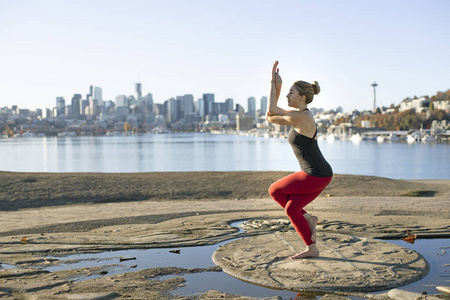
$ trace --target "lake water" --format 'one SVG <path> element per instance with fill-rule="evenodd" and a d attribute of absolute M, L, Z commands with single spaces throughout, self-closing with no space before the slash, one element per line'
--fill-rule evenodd
<path fill-rule="evenodd" d="M 32 172 L 142 172 L 165 171 L 268 171 L 272 170 L 299 171 L 299 166 L 286 139 L 265 138 L 229 135 L 189 134 L 181 134 L 89 137 L 0 139 L 0 170 L 5 171 Z M 376 141 L 363 141 L 356 144 L 347 140 L 337 140 L 333 142 L 322 140 L 319 145 L 324 155 L 333 167 L 335 173 L 379 176 L 397 179 L 450 179 L 450 143 L 410 144 L 398 142 L 377 143 Z M 277 291 L 263 288 L 240 281 L 221 272 L 184 275 L 187 285 L 173 292 L 176 294 L 187 295 L 204 292 L 212 288 L 255 297 L 279 296 L 283 299 L 295 298 L 296 294 L 288 291 Z M 432 273 L 421 281 L 402 288 L 409 291 L 436 293 L 433 284 L 442 284 L 440 276 L 448 270 L 442 270 L 444 256 L 440 254 L 444 246 L 448 246 L 448 240 L 435 240 L 432 245 L 427 241 L 426 246 L 416 250 L 423 254 L 432 265 Z M 172 262 L 176 255 L 161 249 L 129 250 L 114 255 L 132 255 L 138 259 L 125 262 L 115 272 L 134 271 L 138 269 L 151 267 L 147 263 L 149 253 L 156 259 L 150 260 L 167 266 L 166 258 Z M 195 261 L 194 268 L 202 264 L 211 265 L 211 254 L 219 245 L 200 247 L 209 253 L 199 256 L 199 249 L 183 248 L 178 265 L 186 267 L 194 267 L 183 264 L 191 251 L 205 260 L 200 262 Z M 102 260 L 102 254 L 86 256 L 88 260 L 83 262 L 90 266 L 94 265 L 92 259 L 103 264 L 111 263 L 110 259 Z M 138 261 L 142 253 L 146 255 Z M 402 246 L 408 246 L 403 242 Z"/>
<path fill-rule="evenodd" d="M 235 135 L 215 135 L 204 133 L 180 133 L 176 134 L 121 136 L 84 137 L 73 137 L 59 138 L 55 137 L 0 139 L 0 170 L 5 171 L 32 172 L 111 172 L 116 173 L 127 172 L 183 171 L 299 171 L 299 166 L 286 139 L 241 136 Z M 319 145 L 324 155 L 332 166 L 335 173 L 342 174 L 371 175 L 399 179 L 450 179 L 450 143 L 420 143 L 410 144 L 399 142 L 387 142 L 365 141 L 354 143 L 348 140 L 337 140 L 333 142 L 322 140 Z"/>

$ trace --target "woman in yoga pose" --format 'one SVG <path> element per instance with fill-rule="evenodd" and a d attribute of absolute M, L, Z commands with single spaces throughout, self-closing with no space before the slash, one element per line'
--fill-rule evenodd
<path fill-rule="evenodd" d="M 284 110 L 278 106 L 278 99 L 280 95 L 282 83 L 278 67 L 278 61 L 275 61 L 272 72 L 271 91 L 269 99 L 269 106 L 266 116 L 266 120 L 274 124 L 291 125 L 288 136 L 288 140 L 300 165 L 301 171 L 289 175 L 273 183 L 269 189 L 270 196 L 283 207 L 293 226 L 307 246 L 306 250 L 291 257 L 292 259 L 314 257 L 319 257 L 319 251 L 316 245 L 316 226 L 318 222 L 318 217 L 308 214 L 303 208 L 317 197 L 331 181 L 333 173 L 331 167 L 322 155 L 317 143 L 317 127 L 313 117 L 307 106 L 320 91 L 320 87 L 316 81 L 312 84 L 302 81 L 294 82 L 287 95 L 288 106 L 294 110 Z"/>

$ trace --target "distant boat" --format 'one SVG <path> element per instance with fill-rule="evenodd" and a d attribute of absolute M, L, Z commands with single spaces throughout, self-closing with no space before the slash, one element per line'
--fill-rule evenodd
<path fill-rule="evenodd" d="M 72 137 L 77 135 L 77 133 L 75 132 L 69 132 L 63 131 L 65 132 L 60 132 L 58 133 L 58 137 Z"/>
<path fill-rule="evenodd" d="M 386 137 L 379 135 L 381 136 L 378 136 L 376 140 L 378 140 L 376 141 L 380 143 L 384 142 L 385 138 Z"/>
<path fill-rule="evenodd" d="M 108 131 L 107 133 L 106 131 L 106 136 L 122 136 L 122 133 L 117 131 Z"/>
<path fill-rule="evenodd" d="M 24 133 L 23 132 L 22 137 L 36 137 L 36 134 L 28 131 Z"/>
<path fill-rule="evenodd" d="M 336 140 L 336 138 L 334 134 L 329 134 L 331 135 L 328 135 L 326 139 L 327 139 L 328 142 L 332 142 Z"/>
<path fill-rule="evenodd" d="M 389 140 L 392 141 L 398 141 L 400 140 L 400 136 L 399 136 L 396 134 L 390 134 L 388 137 Z"/>
<path fill-rule="evenodd" d="M 358 133 L 353 135 L 350 138 L 351 141 L 355 143 L 358 143 L 362 141 L 363 139 L 363 137 Z"/>
<path fill-rule="evenodd" d="M 429 135 L 424 135 L 426 136 L 422 137 L 422 142 L 432 142 L 437 140 L 437 138 L 433 136 Z"/>
<path fill-rule="evenodd" d="M 417 140 L 417 136 L 415 135 L 408 135 L 407 138 L 407 143 L 410 143 L 411 144 L 416 142 Z"/>

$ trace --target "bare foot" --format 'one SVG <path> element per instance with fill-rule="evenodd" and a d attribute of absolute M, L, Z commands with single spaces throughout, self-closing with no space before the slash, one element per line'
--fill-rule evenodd
<path fill-rule="evenodd" d="M 311 216 L 311 218 L 307 220 L 310 228 L 311 235 L 311 239 L 315 244 L 316 242 L 316 228 L 318 221 L 319 220 L 317 216 Z"/>
<path fill-rule="evenodd" d="M 319 251 L 314 243 L 313 245 L 309 245 L 306 250 L 300 253 L 298 253 L 290 257 L 291 259 L 308 258 L 315 258 L 319 257 Z"/>

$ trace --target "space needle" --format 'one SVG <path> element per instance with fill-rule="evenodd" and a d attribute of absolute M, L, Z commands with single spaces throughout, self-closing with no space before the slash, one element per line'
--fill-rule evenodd
<path fill-rule="evenodd" d="M 374 97 L 373 102 L 373 110 L 375 113 L 376 109 L 376 87 L 379 85 L 375 82 L 372 84 L 371 85 L 373 88 Z"/>

